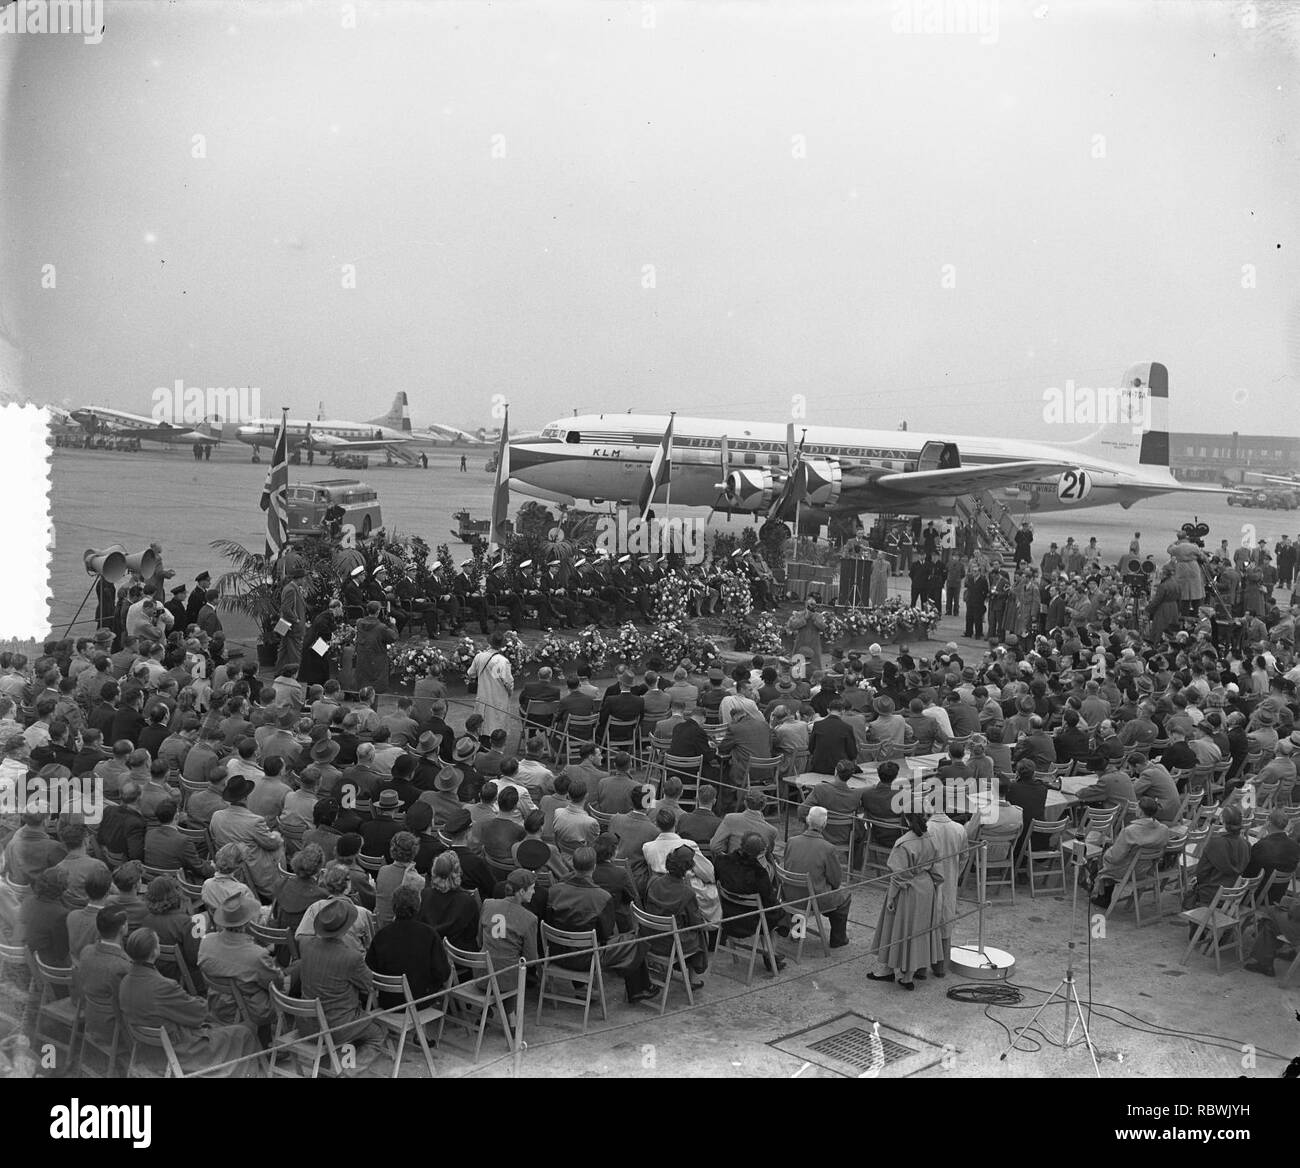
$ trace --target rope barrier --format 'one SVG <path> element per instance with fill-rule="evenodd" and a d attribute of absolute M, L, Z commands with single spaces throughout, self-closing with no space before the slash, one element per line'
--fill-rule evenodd
<path fill-rule="evenodd" d="M 672 929 L 659 933 L 621 937 L 601 945 L 572 950 L 528 960 L 520 957 L 517 966 L 521 980 L 517 998 L 516 1023 L 517 1035 L 522 1035 L 522 1019 L 526 1006 L 526 986 L 523 980 L 528 969 L 548 965 L 563 959 L 589 957 L 598 962 L 601 955 L 615 949 L 624 950 L 629 944 L 648 945 L 653 941 L 666 941 L 675 946 L 677 937 L 707 930 L 721 930 L 734 922 L 766 915 L 779 910 L 807 906 L 809 899 L 808 895 L 756 909 L 727 915 L 719 922 L 682 926 L 675 923 Z M 401 1015 L 433 1005 L 441 999 L 448 1001 L 459 991 L 482 982 L 489 990 L 496 981 L 498 993 L 501 979 L 510 969 L 506 967 L 465 980 L 458 979 L 456 984 L 400 1005 L 364 1011 L 355 1017 L 306 1035 L 297 1036 L 291 1041 L 272 1045 L 249 1054 L 205 1067 L 189 1077 L 206 1077 L 217 1071 L 254 1061 L 259 1061 L 270 1055 L 273 1064 L 276 1057 L 306 1042 L 319 1041 L 322 1035 L 336 1033 L 370 1023 L 385 1015 Z M 847 882 L 837 888 L 825 891 L 853 891 L 883 882 L 891 882 L 902 873 L 930 870 L 935 864 L 931 863 L 912 865 L 895 871 L 888 875 Z M 959 914 L 946 923 L 950 925 L 982 912 L 985 907 L 981 904 L 975 908 Z M 909 934 L 903 939 L 912 940 L 939 927 L 937 923 Z M 549 1046 L 583 1037 L 579 1035 L 550 1040 L 540 1046 Z M 981 849 L 979 844 L 970 844 L 955 855 L 962 856 Z M 860 958 L 864 955 L 860 953 L 833 962 L 831 968 Z M 650 1019 L 640 1019 L 596 1032 L 603 1033 L 610 1029 L 620 1029 L 627 1025 L 639 1025 Z M 690 1006 L 675 1013 L 715 1006 L 721 1003 L 713 1002 Z M 516 1057 L 516 1072 L 522 1050 L 521 1044 L 517 1041 L 512 1052 Z M 747 992 L 771 988 L 771 984 L 750 988 Z M 674 971 L 670 969 L 666 975 L 670 982 Z M 811 893 L 817 897 L 823 893 Z M 559 975 L 563 978 L 563 966 Z M 801 973 L 792 977 L 806 976 Z"/>

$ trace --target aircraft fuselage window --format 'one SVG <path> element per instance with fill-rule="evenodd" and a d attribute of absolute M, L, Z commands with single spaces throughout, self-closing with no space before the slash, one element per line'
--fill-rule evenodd
<path fill-rule="evenodd" d="M 564 442 L 571 444 L 580 444 L 582 440 L 580 432 L 576 431 L 567 431 L 564 436 Z"/>

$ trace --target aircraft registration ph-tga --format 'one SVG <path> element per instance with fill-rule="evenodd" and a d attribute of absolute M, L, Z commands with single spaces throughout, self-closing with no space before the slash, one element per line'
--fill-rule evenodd
<path fill-rule="evenodd" d="M 1057 445 L 1000 438 L 808 426 L 796 446 L 793 425 L 675 416 L 671 453 L 671 503 L 739 512 L 766 512 L 777 499 L 796 459 L 803 464 L 807 487 L 802 503 L 810 517 L 839 513 L 940 514 L 952 510 L 958 496 L 1012 487 L 1044 509 L 1113 504 L 1128 507 L 1140 500 L 1171 492 L 1224 493 L 1218 488 L 1178 482 L 1169 469 L 1168 374 L 1162 363 L 1131 366 L 1120 383 L 1128 399 L 1121 420 L 1107 421 L 1081 442 Z M 560 419 L 544 428 L 540 438 L 511 442 L 509 488 L 556 502 L 635 503 L 669 422 L 667 415 L 599 414 Z M 669 488 L 660 486 L 654 502 L 665 502 Z"/>

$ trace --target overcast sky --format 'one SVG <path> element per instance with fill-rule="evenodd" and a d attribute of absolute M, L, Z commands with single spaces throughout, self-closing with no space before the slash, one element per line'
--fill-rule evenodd
<path fill-rule="evenodd" d="M 633 409 L 784 421 L 802 393 L 812 422 L 1057 437 L 1041 420 L 1043 390 L 1066 382 L 1110 386 L 1129 363 L 1156 359 L 1170 367 L 1173 428 L 1293 433 L 1300 381 L 1299 32 L 1286 9 L 1258 3 L 1258 27 L 1242 28 L 1242 4 L 993 4 L 982 33 L 929 35 L 899 31 L 909 17 L 968 4 L 593 3 L 358 5 L 353 29 L 343 5 L 109 3 L 103 43 L 52 35 L 0 35 L 4 66 L 0 327 L 21 358 L 8 373 L 34 401 L 148 411 L 156 386 L 259 386 L 264 409 L 369 419 L 407 389 L 416 424 L 490 425 L 493 394 L 510 400 L 513 429 L 572 412 Z"/>

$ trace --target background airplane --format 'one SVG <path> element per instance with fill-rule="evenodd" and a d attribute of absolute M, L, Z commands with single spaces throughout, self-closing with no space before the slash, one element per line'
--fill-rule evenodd
<path fill-rule="evenodd" d="M 167 444 L 199 442 L 213 444 L 221 441 L 220 431 L 209 428 L 206 422 L 196 427 L 185 425 L 180 426 L 148 417 L 105 407 L 88 406 L 70 411 L 69 416 L 89 434 L 116 437 L 128 437 Z"/>
<path fill-rule="evenodd" d="M 793 425 L 680 417 L 674 418 L 670 499 L 676 504 L 746 512 L 788 510 L 792 500 L 819 518 L 833 513 L 940 514 L 952 511 L 958 497 L 1009 487 L 1034 492 L 1039 508 L 1072 507 L 1117 503 L 1125 508 L 1147 497 L 1173 492 L 1224 493 L 1219 488 L 1179 483 L 1168 468 L 1168 371 L 1158 362 L 1130 367 L 1121 383 L 1134 398 L 1131 416 L 1147 418 L 1144 429 L 1127 421 L 1105 424 L 1081 443 L 1056 445 L 990 437 L 929 434 L 912 431 L 803 426 L 797 446 Z M 637 500 L 670 419 L 662 415 L 604 414 L 561 419 L 544 428 L 540 442 L 520 438 L 510 443 L 511 489 L 555 501 L 632 502 Z M 670 490 L 661 485 L 653 500 L 666 502 Z"/>
<path fill-rule="evenodd" d="M 287 423 L 287 444 L 291 452 L 305 447 L 320 453 L 377 451 L 384 450 L 406 461 L 414 461 L 415 456 L 406 448 L 414 444 L 409 417 L 406 392 L 399 390 L 387 414 L 367 422 L 319 418 L 312 420 L 288 418 Z M 254 459 L 258 458 L 257 451 L 260 447 L 273 448 L 280 425 L 279 419 L 255 419 L 237 427 L 236 436 L 239 441 L 254 448 Z"/>

